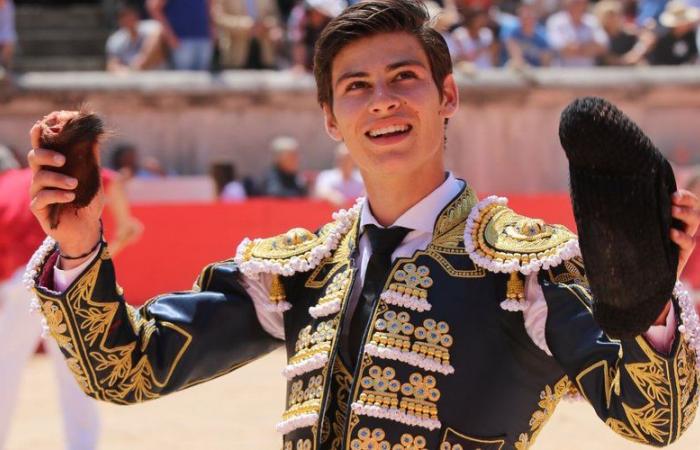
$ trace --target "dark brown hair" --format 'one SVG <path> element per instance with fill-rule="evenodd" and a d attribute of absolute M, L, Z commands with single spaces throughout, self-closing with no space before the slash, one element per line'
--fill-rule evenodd
<path fill-rule="evenodd" d="M 314 59 L 314 74 L 317 86 L 317 96 L 320 104 L 332 106 L 333 101 L 332 80 L 332 65 L 335 58 L 342 49 L 356 40 L 383 33 L 404 32 L 416 37 L 426 54 L 430 63 L 431 74 L 441 97 L 444 80 L 452 71 L 452 63 L 447 45 L 441 34 L 432 28 L 428 11 L 420 0 L 374 0 L 358 3 L 348 8 L 326 26 L 316 44 Z"/>

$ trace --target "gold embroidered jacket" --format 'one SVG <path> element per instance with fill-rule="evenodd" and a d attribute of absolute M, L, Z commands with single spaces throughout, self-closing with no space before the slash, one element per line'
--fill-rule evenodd
<path fill-rule="evenodd" d="M 357 242 L 357 217 L 345 214 L 315 233 L 297 229 L 276 238 L 243 242 L 236 259 L 207 266 L 199 278 L 196 291 L 159 296 L 137 310 L 124 305 L 107 251 L 62 295 L 39 285 L 36 289 L 52 335 L 56 338 L 82 388 L 93 397 L 124 404 L 150 399 L 216 377 L 271 350 L 277 343 L 259 327 L 249 297 L 239 283 L 240 277 L 275 273 L 269 306 L 283 310 L 288 364 L 283 373 L 288 380 L 287 405 L 277 429 L 284 434 L 284 449 L 528 449 L 564 394 L 577 391 L 592 404 L 597 414 L 618 434 L 635 441 L 662 447 L 674 441 L 691 425 L 697 404 L 698 386 L 692 349 L 679 338 L 668 355 L 658 353 L 642 338 L 620 342 L 608 340 L 592 318 L 583 265 L 572 249 L 576 239 L 564 229 L 519 216 L 498 202 L 478 202 L 471 190 L 465 190 L 444 209 L 436 222 L 431 244 L 411 257 L 397 259 L 365 332 L 360 363 L 351 375 L 338 358 L 339 327 L 356 274 L 352 258 Z M 517 305 L 522 301 L 522 276 L 525 272 L 537 276 L 548 305 L 546 336 L 552 357 L 537 347 L 527 334 Z"/>

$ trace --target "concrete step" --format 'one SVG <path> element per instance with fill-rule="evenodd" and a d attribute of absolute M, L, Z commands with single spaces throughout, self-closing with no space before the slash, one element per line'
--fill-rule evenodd
<path fill-rule="evenodd" d="M 15 69 L 19 72 L 48 71 L 100 71 L 105 69 L 105 61 L 104 57 L 94 56 L 56 56 L 34 57 L 25 56 L 16 58 Z"/>
<path fill-rule="evenodd" d="M 46 28 L 57 28 L 78 30 L 87 27 L 98 27 L 103 26 L 106 22 L 102 7 L 98 5 L 60 6 L 37 6 L 19 5 L 16 9 L 16 25 L 18 29 L 30 30 L 34 30 Z"/>
<path fill-rule="evenodd" d="M 85 30 L 80 32 L 68 32 L 64 31 L 56 33 L 44 31 L 39 31 L 35 33 L 28 33 L 24 31 L 18 33 L 18 54 L 30 56 L 48 56 L 56 54 L 67 55 L 103 55 L 105 51 L 105 44 L 109 34 L 102 30 Z"/>

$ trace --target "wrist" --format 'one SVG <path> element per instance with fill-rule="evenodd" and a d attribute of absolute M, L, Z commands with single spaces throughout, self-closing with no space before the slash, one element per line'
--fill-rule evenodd
<path fill-rule="evenodd" d="M 82 239 L 73 241 L 64 241 L 58 242 L 59 262 L 59 268 L 66 270 L 78 266 L 90 258 L 99 247 L 103 239 L 102 234 L 102 224 L 101 220 L 96 227 L 91 227 L 81 234 Z"/>

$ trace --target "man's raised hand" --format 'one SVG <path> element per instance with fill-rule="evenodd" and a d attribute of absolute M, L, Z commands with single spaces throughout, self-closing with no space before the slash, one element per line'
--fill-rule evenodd
<path fill-rule="evenodd" d="M 49 206 L 58 203 L 71 203 L 75 197 L 74 190 L 77 186 L 77 179 L 51 171 L 49 167 L 62 167 L 65 163 L 65 157 L 57 152 L 40 148 L 41 125 L 38 121 L 31 129 L 30 134 L 32 149 L 28 155 L 28 162 L 33 173 L 32 182 L 30 186 L 30 207 L 45 233 L 57 241 L 62 254 L 73 256 L 82 255 L 94 247 L 100 238 L 100 226 L 99 222 L 104 204 L 104 197 L 102 189 L 87 207 L 76 210 L 64 211 L 59 226 L 53 229 L 50 227 Z M 69 260 L 63 259 L 61 263 L 62 268 L 69 269 L 82 263 L 85 259 Z"/>

